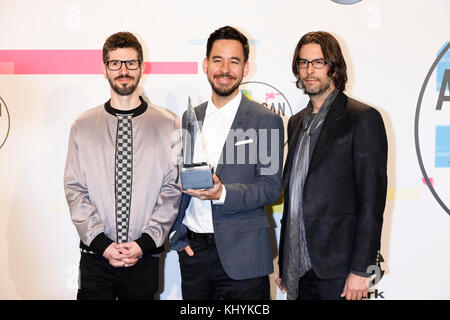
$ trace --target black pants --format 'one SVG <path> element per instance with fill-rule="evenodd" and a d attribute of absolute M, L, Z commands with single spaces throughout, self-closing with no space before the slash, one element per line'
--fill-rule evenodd
<path fill-rule="evenodd" d="M 80 266 L 80 282 L 77 297 L 78 300 L 113 300 L 117 299 L 132 300 L 153 300 L 158 287 L 158 278 L 159 258 L 150 256 L 143 256 L 133 267 L 126 267 L 116 268 L 110 265 L 108 260 L 96 254 L 81 253 Z"/>
<path fill-rule="evenodd" d="M 328 280 L 324 280 L 317 277 L 313 270 L 309 270 L 305 275 L 300 278 L 299 283 L 299 295 L 297 300 L 345 300 L 345 297 L 341 298 L 340 296 L 344 288 L 345 284 L 346 278 L 341 278 Z"/>
<path fill-rule="evenodd" d="M 194 252 L 194 256 L 188 256 L 184 250 L 180 251 L 179 255 L 182 283 L 182 295 L 184 300 L 270 300 L 270 288 L 268 275 L 261 277 L 243 280 L 235 280 L 230 278 L 225 272 L 220 262 L 214 238 L 202 240 L 190 239 L 190 245 Z"/>

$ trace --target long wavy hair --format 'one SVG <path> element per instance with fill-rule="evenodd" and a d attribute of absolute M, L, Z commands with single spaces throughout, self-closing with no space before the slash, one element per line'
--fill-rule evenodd
<path fill-rule="evenodd" d="M 298 69 L 299 53 L 303 45 L 313 43 L 320 45 L 324 58 L 327 62 L 327 65 L 329 69 L 328 76 L 332 78 L 335 86 L 339 90 L 344 91 L 347 80 L 347 66 L 338 42 L 330 33 L 323 31 L 319 31 L 315 32 L 310 32 L 306 34 L 299 40 L 294 53 L 292 63 L 292 71 L 297 79 L 296 85 L 300 90 L 302 87 Z"/>

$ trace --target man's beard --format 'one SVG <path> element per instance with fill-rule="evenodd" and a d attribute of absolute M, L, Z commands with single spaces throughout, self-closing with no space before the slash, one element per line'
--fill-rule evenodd
<path fill-rule="evenodd" d="M 127 78 L 131 80 L 135 80 L 135 78 L 127 75 L 123 75 L 125 76 L 119 76 L 114 79 L 108 78 L 109 83 L 114 92 L 121 96 L 126 96 L 130 95 L 135 91 L 138 86 L 140 80 L 140 76 L 139 74 L 138 79 L 136 83 L 130 83 L 124 86 L 120 84 L 116 85 L 115 81 L 123 78 Z"/>
<path fill-rule="evenodd" d="M 315 96 L 323 94 L 325 92 L 327 92 L 331 85 L 331 81 L 334 81 L 330 78 L 329 77 L 327 82 L 322 84 L 319 79 L 315 78 L 313 79 L 319 80 L 319 86 L 317 89 L 315 88 L 311 90 L 308 90 L 303 81 L 301 79 L 301 86 L 305 94 L 309 95 L 310 96 Z"/>
<path fill-rule="evenodd" d="M 208 78 L 208 80 L 213 90 L 217 95 L 222 97 L 226 97 L 232 94 L 240 85 L 242 79 L 234 84 L 230 89 L 222 89 L 218 87 L 215 86 L 213 81 Z M 236 79 L 236 78 L 227 73 L 223 74 L 221 74 L 213 76 L 214 77 L 228 77 L 232 79 Z"/>

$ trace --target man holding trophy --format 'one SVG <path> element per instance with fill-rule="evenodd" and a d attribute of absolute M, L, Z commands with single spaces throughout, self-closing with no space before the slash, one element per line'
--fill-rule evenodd
<path fill-rule="evenodd" d="M 209 100 L 195 108 L 189 107 L 183 116 L 183 165 L 181 176 L 183 194 L 178 215 L 170 234 L 170 247 L 178 251 L 181 271 L 183 299 L 224 299 L 228 300 L 245 299 L 270 299 L 269 274 L 273 272 L 273 259 L 269 238 L 269 227 L 264 206 L 274 203 L 281 195 L 281 175 L 283 156 L 284 130 L 282 118 L 257 103 L 249 100 L 240 92 L 239 86 L 249 70 L 249 45 L 246 37 L 236 29 L 227 26 L 214 31 L 208 39 L 206 57 L 203 62 L 203 69 L 212 87 L 212 95 Z"/>

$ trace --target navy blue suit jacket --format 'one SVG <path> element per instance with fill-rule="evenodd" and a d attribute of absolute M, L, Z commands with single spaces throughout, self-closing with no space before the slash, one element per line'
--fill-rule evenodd
<path fill-rule="evenodd" d="M 222 152 L 222 162 L 217 165 L 216 174 L 227 189 L 226 199 L 223 205 L 212 205 L 212 214 L 216 246 L 223 268 L 229 277 L 236 280 L 248 279 L 267 275 L 273 272 L 273 258 L 269 237 L 269 226 L 264 207 L 277 201 L 281 194 L 281 176 L 283 161 L 284 128 L 282 120 L 279 116 L 257 103 L 249 100 L 243 96 Z M 171 231 L 176 231 L 170 240 L 170 247 L 175 250 L 180 250 L 189 244 L 186 234 L 187 230 L 182 221 L 191 199 L 191 195 L 183 194 L 178 215 Z M 203 122 L 208 103 L 204 103 L 195 108 L 198 121 Z M 236 146 L 236 142 L 253 139 L 251 143 L 240 144 Z M 185 122 L 185 115 L 183 115 L 183 127 Z"/>

